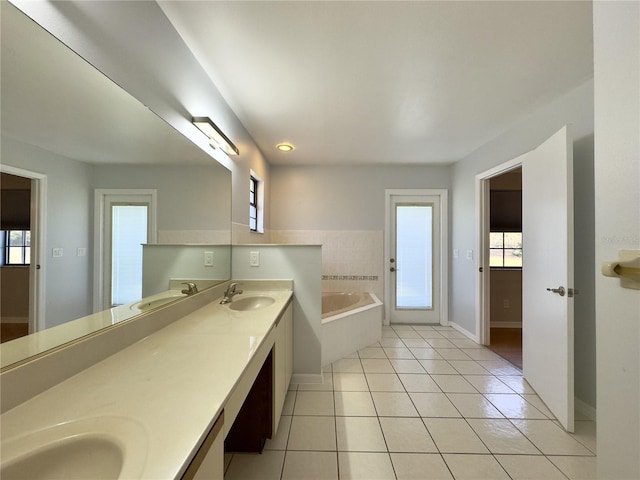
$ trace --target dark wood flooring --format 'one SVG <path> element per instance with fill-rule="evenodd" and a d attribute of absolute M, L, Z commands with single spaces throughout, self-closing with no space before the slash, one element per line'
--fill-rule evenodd
<path fill-rule="evenodd" d="M 3 343 L 23 336 L 28 334 L 28 323 L 2 323 L 0 329 L 0 342 Z"/>
<path fill-rule="evenodd" d="M 522 329 L 514 328 L 491 328 L 490 335 L 490 340 L 491 344 L 487 347 L 519 368 L 522 369 Z"/>

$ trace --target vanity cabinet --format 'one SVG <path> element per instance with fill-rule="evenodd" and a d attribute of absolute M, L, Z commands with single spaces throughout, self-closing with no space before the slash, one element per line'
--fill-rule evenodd
<path fill-rule="evenodd" d="M 274 345 L 274 360 L 273 367 L 274 371 L 273 378 L 273 425 L 272 429 L 274 437 L 276 434 L 288 389 L 291 380 L 293 368 L 293 324 L 292 305 L 291 302 L 277 321 L 276 326 L 276 335 Z"/>
<path fill-rule="evenodd" d="M 292 372 L 292 347 L 293 333 L 291 299 L 294 293 L 289 289 L 264 290 L 265 295 L 274 299 L 272 308 L 235 312 L 218 302 L 224 286 L 220 286 L 117 326 L 2 374 L 2 386 L 13 385 L 26 397 L 2 413 L 2 453 L 12 452 L 8 447 L 30 448 L 23 440 L 26 432 L 53 432 L 47 441 L 58 431 L 55 425 L 70 425 L 82 435 L 93 430 L 113 436 L 127 454 L 122 471 L 123 477 L 184 480 L 223 479 L 225 446 L 229 443 L 228 452 L 261 452 L 267 439 L 274 437 L 274 414 L 280 418 Z M 54 376 L 70 356 L 80 357 L 81 363 L 90 363 L 91 367 L 67 377 L 55 387 L 33 393 L 32 382 L 17 382 L 17 373 L 31 372 L 33 377 Z M 106 466 L 94 462 L 95 473 L 83 477 L 97 478 Z M 103 360 L 100 353 L 112 347 L 117 350 Z M 144 340 L 130 345 L 128 339 L 148 335 Z M 14 457 L 3 455 L 4 466 Z M 154 398 L 153 402 L 141 402 L 139 398 Z M 47 409 L 48 405 L 56 405 L 55 410 Z M 189 379 L 180 374 L 189 371 Z M 175 390 L 180 395 L 167 395 Z M 121 421 L 109 421 L 125 416 Z"/>
<path fill-rule="evenodd" d="M 241 378 L 225 405 L 225 414 L 228 420 L 225 424 L 225 452 L 262 452 L 266 439 L 275 437 L 292 374 L 293 366 L 293 325 L 292 306 L 290 302 L 277 319 L 273 328 L 268 336 L 269 340 L 265 341 L 256 353 L 253 360 Z"/>
<path fill-rule="evenodd" d="M 222 431 L 224 422 L 224 411 L 217 419 L 192 461 L 187 468 L 181 480 L 223 480 L 224 474 L 224 440 Z"/>

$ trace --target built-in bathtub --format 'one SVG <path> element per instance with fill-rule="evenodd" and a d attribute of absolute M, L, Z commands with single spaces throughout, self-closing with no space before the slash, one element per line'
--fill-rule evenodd
<path fill-rule="evenodd" d="M 322 297 L 322 365 L 324 366 L 352 354 L 358 350 L 380 341 L 383 312 L 383 304 L 373 293 L 361 292 L 323 292 Z"/>

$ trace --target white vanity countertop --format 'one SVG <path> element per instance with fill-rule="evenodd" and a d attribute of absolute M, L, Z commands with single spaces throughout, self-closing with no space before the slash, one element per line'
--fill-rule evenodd
<path fill-rule="evenodd" d="M 181 293 L 180 287 L 150 296 L 142 300 L 111 308 L 49 328 L 16 339 L 2 344 L 0 348 L 0 367 L 5 367 L 30 357 L 47 351 L 69 342 L 132 318 L 144 312 L 135 306 L 143 301 L 151 301 L 169 296 L 180 297 L 187 297 Z"/>
<path fill-rule="evenodd" d="M 180 474 L 219 414 L 236 383 L 292 296 L 292 291 L 279 291 L 250 292 L 275 298 L 275 303 L 262 309 L 246 312 L 237 312 L 219 304 L 219 299 L 194 312 L 3 414 L 1 418 L 3 444 L 23 435 L 61 424 L 91 418 L 123 418 L 139 424 L 145 432 L 145 444 L 126 455 L 146 455 L 140 478 L 174 478 Z"/>

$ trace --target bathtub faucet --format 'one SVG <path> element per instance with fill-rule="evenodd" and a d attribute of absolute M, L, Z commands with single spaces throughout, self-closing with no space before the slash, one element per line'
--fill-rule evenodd
<path fill-rule="evenodd" d="M 244 292 L 242 290 L 238 290 L 236 287 L 242 283 L 234 282 L 229 285 L 227 289 L 224 293 L 223 299 L 221 300 L 220 304 L 226 304 L 231 302 L 234 295 L 241 294 Z"/>

